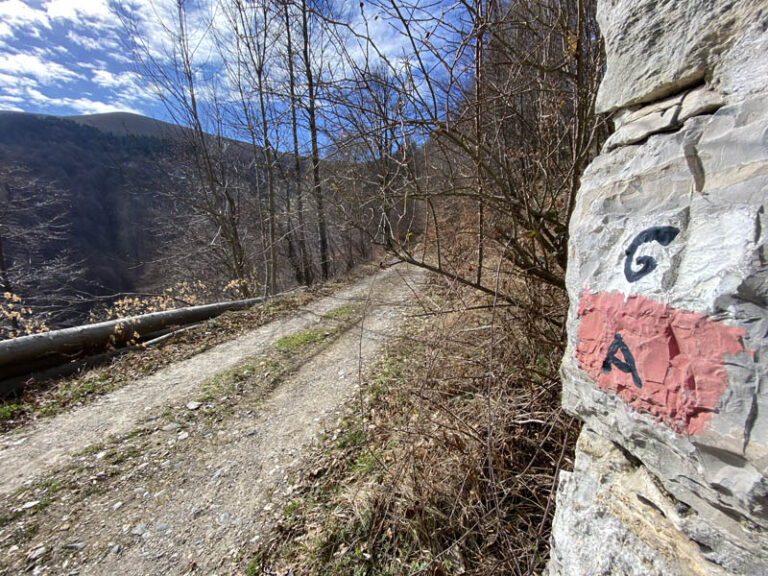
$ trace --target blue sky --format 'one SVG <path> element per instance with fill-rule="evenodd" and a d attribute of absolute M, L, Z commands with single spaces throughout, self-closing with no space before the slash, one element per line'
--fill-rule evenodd
<path fill-rule="evenodd" d="M 153 56 L 162 62 L 170 55 L 167 29 L 163 29 L 162 22 L 172 22 L 176 14 L 173 0 L 0 0 L 0 109 L 59 115 L 72 115 L 124 111 L 134 112 L 166 120 L 170 119 L 163 105 L 137 70 L 131 57 L 131 41 L 115 7 L 116 2 L 137 24 L 142 41 Z M 225 20 L 224 11 L 213 0 L 187 0 L 186 4 L 198 71 L 222 77 L 217 83 L 217 91 L 228 84 L 213 43 L 210 24 Z M 382 53 L 396 63 L 401 61 L 411 46 L 384 15 L 377 1 L 366 0 L 364 4 L 367 18 L 367 30 Z M 425 11 L 420 14 L 424 33 L 432 26 L 430 17 L 452 5 L 450 0 L 424 0 Z M 339 6 L 350 10 L 351 25 L 361 33 L 365 27 L 357 1 L 337 0 Z M 365 48 L 348 46 L 352 53 L 362 57 Z M 219 97 L 227 98 L 225 88 Z"/>
<path fill-rule="evenodd" d="M 163 110 L 134 69 L 129 45 L 121 22 L 107 0 L 0 0 L 0 109 L 60 115 L 88 114 L 123 110 L 163 117 Z M 139 10 L 141 2 L 131 3 Z"/>

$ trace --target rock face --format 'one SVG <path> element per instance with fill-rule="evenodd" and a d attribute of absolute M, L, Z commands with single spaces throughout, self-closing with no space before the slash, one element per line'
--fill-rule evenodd
<path fill-rule="evenodd" d="M 597 12 L 606 41 L 608 66 L 597 103 L 602 110 L 615 110 L 616 131 L 584 175 L 571 223 L 567 285 L 569 293 L 568 345 L 562 366 L 564 407 L 586 423 L 577 448 L 575 470 L 560 477 L 550 567 L 552 574 L 768 574 L 768 215 L 768 2 L 713 0 L 602 0 Z"/>
<path fill-rule="evenodd" d="M 680 531 L 687 509 L 677 505 L 667 497 L 657 480 L 642 466 L 625 454 L 613 442 L 586 428 L 578 440 L 574 473 L 563 472 L 558 489 L 558 521 L 554 528 L 553 539 L 559 544 L 552 552 L 551 568 L 556 566 L 555 572 L 580 575 L 615 574 L 643 576 L 712 575 L 726 575 L 725 571 L 704 560 L 698 545 Z"/>
<path fill-rule="evenodd" d="M 766 70 L 765 52 L 768 48 L 766 29 L 768 6 L 764 0 L 598 0 L 598 20 L 606 45 L 607 70 L 599 91 L 596 106 L 599 113 L 657 100 L 706 81 L 720 92 L 746 94 L 764 89 Z"/>

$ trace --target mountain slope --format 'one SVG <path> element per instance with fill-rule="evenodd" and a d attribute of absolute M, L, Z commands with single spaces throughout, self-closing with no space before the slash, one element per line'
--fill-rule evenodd
<path fill-rule="evenodd" d="M 136 114 L 124 112 L 110 113 L 64 117 L 64 119 L 83 125 L 95 128 L 100 131 L 118 136 L 143 136 L 164 139 L 181 137 L 185 129 L 176 125 Z"/>
<path fill-rule="evenodd" d="M 27 301 L 38 296 L 42 289 L 36 277 L 57 254 L 66 252 L 70 260 L 82 268 L 79 280 L 68 286 L 58 286 L 59 290 L 83 291 L 89 294 L 110 294 L 137 289 L 142 270 L 141 263 L 151 257 L 152 250 L 146 234 L 158 203 L 149 192 L 155 190 L 163 175 L 156 158 L 169 154 L 170 142 L 149 135 L 119 136 L 103 130 L 125 119 L 120 117 L 89 119 L 104 129 L 52 116 L 0 112 L 0 189 L 4 190 L 3 213 L 6 219 L 25 210 L 20 233 L 4 240 L 5 267 L 15 272 L 9 280 L 14 291 Z M 40 250 L 31 245 L 37 242 L 23 229 L 35 230 L 51 217 L 27 206 L 45 204 L 53 194 L 56 198 L 58 240 Z M 140 118 L 122 125 L 127 129 L 147 127 L 156 121 Z"/>

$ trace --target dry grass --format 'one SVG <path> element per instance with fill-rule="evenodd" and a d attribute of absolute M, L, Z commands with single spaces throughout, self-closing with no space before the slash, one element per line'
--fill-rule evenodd
<path fill-rule="evenodd" d="M 542 571 L 546 563 L 556 475 L 561 466 L 570 467 L 577 426 L 561 411 L 557 370 L 562 352 L 553 324 L 512 314 L 511 309 L 482 307 L 493 303 L 442 284 L 434 287 L 429 297 L 441 310 L 460 310 L 411 319 L 406 337 L 389 349 L 374 368 L 343 427 L 331 431 L 298 482 L 298 494 L 285 510 L 276 535 L 264 544 L 248 568 L 251 574 L 306 574 L 363 575 L 534 574 Z M 551 310 L 558 295 L 543 294 Z"/>

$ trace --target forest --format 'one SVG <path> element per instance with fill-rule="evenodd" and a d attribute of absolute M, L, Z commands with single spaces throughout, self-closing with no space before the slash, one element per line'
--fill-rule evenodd
<path fill-rule="evenodd" d="M 175 123 L 188 128 L 165 140 L 138 135 L 120 137 L 56 119 L 25 120 L 14 114 L 3 115 L 2 145 L 5 206 L 0 232 L 3 291 L 28 305 L 30 327 L 70 322 L 108 296 L 179 291 L 179 303 L 271 294 L 343 273 L 376 251 L 379 259 L 386 252 L 505 301 L 534 322 L 544 321 L 552 340 L 559 340 L 563 316 L 546 311 L 562 296 L 566 263 L 567 223 L 581 172 L 607 133 L 604 121 L 591 113 L 603 63 L 592 1 L 518 3 L 480 0 L 449 5 L 439 2 L 366 2 L 356 6 L 321 0 L 228 1 L 213 4 L 179 0 L 173 10 L 159 11 L 151 40 L 124 4 L 121 14 L 132 39 L 136 66 L 152 85 Z M 376 44 L 389 35 L 398 44 L 399 56 Z"/>

